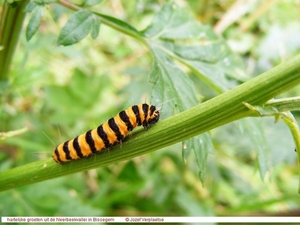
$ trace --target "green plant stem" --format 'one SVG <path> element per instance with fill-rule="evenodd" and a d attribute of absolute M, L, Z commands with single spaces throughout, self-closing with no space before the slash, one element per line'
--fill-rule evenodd
<path fill-rule="evenodd" d="M 8 74 L 11 61 L 19 39 L 19 35 L 21 31 L 23 22 L 25 17 L 25 13 L 24 11 L 25 7 L 29 1 L 29 0 L 14 2 L 15 5 L 11 5 L 5 0 L 3 7 L 3 11 L 0 20 L 0 45 L 3 49 L 0 52 L 0 81 L 6 80 L 8 78 Z"/>
<path fill-rule="evenodd" d="M 300 132 L 299 127 L 296 120 L 295 119 L 293 115 L 289 112 L 286 112 L 281 114 L 281 118 L 289 128 L 294 140 L 295 146 L 296 144 L 296 149 L 298 157 L 298 162 L 299 180 L 298 192 L 300 195 Z"/>
<path fill-rule="evenodd" d="M 189 138 L 222 125 L 249 116 L 259 116 L 248 108 L 242 103 L 245 102 L 254 105 L 262 104 L 282 93 L 300 84 L 300 54 L 286 62 L 243 84 L 229 91 L 199 105 L 158 123 L 147 131 L 139 129 L 120 146 L 113 147 L 111 151 L 104 151 L 100 154 L 94 155 L 86 159 L 79 160 L 63 164 L 56 164 L 52 159 L 42 160 L 22 166 L 0 173 L 0 189 L 1 191 L 58 177 L 103 166 L 122 161 L 157 150 Z"/>

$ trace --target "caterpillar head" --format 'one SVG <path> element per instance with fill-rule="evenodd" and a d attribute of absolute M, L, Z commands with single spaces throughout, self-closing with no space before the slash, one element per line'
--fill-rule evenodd
<path fill-rule="evenodd" d="M 151 105 L 150 105 L 148 117 L 143 125 L 145 129 L 149 128 L 149 127 L 158 122 L 160 116 L 159 112 L 156 108 L 155 106 Z"/>

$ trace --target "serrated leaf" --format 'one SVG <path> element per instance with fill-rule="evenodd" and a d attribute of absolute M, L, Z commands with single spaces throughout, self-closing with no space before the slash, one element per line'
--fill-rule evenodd
<path fill-rule="evenodd" d="M 33 12 L 30 19 L 26 29 L 26 37 L 27 41 L 29 41 L 37 31 L 39 27 L 40 26 L 44 11 L 44 7 L 42 6 L 38 6 Z"/>
<path fill-rule="evenodd" d="M 206 167 L 207 169 L 206 163 L 208 154 L 214 152 L 213 144 L 210 136 L 207 132 L 203 134 L 199 135 L 196 137 L 183 141 L 183 147 L 182 156 L 185 162 L 189 156 L 192 150 L 193 150 L 195 155 L 199 170 L 199 175 L 202 182 L 204 181 L 206 173 Z"/>
<path fill-rule="evenodd" d="M 266 140 L 260 120 L 257 118 L 247 118 L 242 120 L 241 121 L 241 125 L 242 123 L 243 127 L 248 134 L 253 146 L 257 153 L 258 164 L 261 177 L 263 179 L 265 174 L 269 169 L 269 147 Z"/>
<path fill-rule="evenodd" d="M 170 31 L 170 30 L 178 28 L 183 22 L 189 21 L 192 17 L 188 14 L 186 13 L 180 8 L 175 4 L 172 2 L 168 2 L 170 3 L 165 4 L 163 8 L 156 14 L 150 26 L 144 31 L 143 32 L 144 36 L 149 38 L 150 37 L 160 36 Z"/>
<path fill-rule="evenodd" d="M 186 11 L 175 4 L 171 2 L 165 4 L 161 11 L 156 14 L 152 22 L 143 33 L 146 37 L 158 38 L 178 41 L 179 40 L 193 41 L 193 39 L 217 39 L 218 37 L 209 26 L 202 25 L 198 22 Z"/>
<path fill-rule="evenodd" d="M 153 69 L 150 75 L 150 80 L 153 84 L 153 93 L 152 100 L 156 105 L 160 105 L 162 109 L 162 118 L 166 118 L 174 114 L 174 105 L 176 105 L 178 113 L 183 111 L 194 106 L 199 103 L 196 97 L 197 96 L 197 92 L 194 87 L 192 81 L 182 71 L 176 64 L 174 64 L 165 52 L 153 45 L 149 47 L 151 47 L 155 60 L 154 71 Z"/>
<path fill-rule="evenodd" d="M 212 89 L 217 93 L 222 93 L 235 86 L 241 81 L 245 81 L 248 78 L 244 72 L 245 68 L 242 59 L 234 55 L 224 40 L 216 35 L 211 27 L 203 25 L 194 20 L 188 12 L 175 5 L 173 2 L 169 2 L 155 16 L 152 22 L 142 34 L 146 37 L 146 40 L 152 51 L 154 60 L 155 60 L 150 75 L 150 80 L 153 84 L 153 90 L 152 102 L 157 105 L 161 105 L 162 119 L 173 114 L 174 110 L 180 112 L 197 104 L 197 94 L 189 77 L 182 72 L 179 67 L 174 64 L 172 60 L 176 59 L 191 69 L 194 75 L 196 75 Z M 206 160 L 208 152 L 213 149 L 209 135 L 205 134 L 183 142 L 183 159 L 186 160 L 193 148 L 200 171 L 200 178 L 203 179 L 205 175 Z M 262 169 L 260 170 L 264 172 L 263 163 L 261 163 Z M 258 159 L 262 162 L 263 156 Z"/>
<path fill-rule="evenodd" d="M 57 44 L 60 45 L 66 46 L 74 44 L 78 42 L 88 35 L 93 25 L 93 20 L 94 16 L 93 13 L 88 10 L 83 10 L 77 11 L 77 12 L 73 14 L 71 18 L 70 18 L 62 29 L 58 38 Z"/>
<path fill-rule="evenodd" d="M 191 147 L 193 150 L 195 155 L 199 170 L 199 176 L 201 181 L 204 182 L 205 176 L 206 176 L 207 166 L 206 164 L 208 155 L 209 153 L 213 153 L 214 151 L 213 144 L 210 135 L 207 133 L 205 133 L 193 138 Z"/>
<path fill-rule="evenodd" d="M 192 69 L 195 75 L 196 75 L 217 93 L 221 93 L 235 86 L 241 81 L 247 80 L 244 64 L 242 60 L 234 55 L 224 40 L 216 35 L 211 27 L 202 25 L 193 19 L 188 12 L 180 8 L 170 1 L 162 9 L 154 18 L 153 21 L 143 33 L 147 38 L 148 43 L 154 43 L 171 56 L 174 57 Z"/>
<path fill-rule="evenodd" d="M 174 114 L 174 110 L 180 112 L 192 107 L 199 103 L 197 99 L 197 93 L 189 77 L 185 74 L 182 71 L 176 64 L 174 64 L 166 53 L 160 49 L 154 46 L 150 46 L 154 55 L 155 61 L 150 77 L 150 81 L 154 83 L 153 88 L 154 89 L 151 103 L 152 102 L 160 106 L 161 117 L 164 118 L 168 117 Z M 183 144 L 182 155 L 185 162 L 193 149 L 199 168 L 202 182 L 206 172 L 206 162 L 208 153 L 213 150 L 211 138 L 207 133 L 205 133 L 184 141 Z"/>
<path fill-rule="evenodd" d="M 91 36 L 94 40 L 95 39 L 98 37 L 100 28 L 100 24 L 101 24 L 100 20 L 98 16 L 94 15 L 93 17 L 93 21 L 91 29 Z"/>

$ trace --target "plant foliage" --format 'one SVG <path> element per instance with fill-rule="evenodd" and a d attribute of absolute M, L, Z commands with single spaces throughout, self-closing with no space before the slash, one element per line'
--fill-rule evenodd
<path fill-rule="evenodd" d="M 112 7 L 108 2 L 96 1 L 36 0 L 23 2 L 15 1 L 3 5 L 3 16 L 0 26 L 0 45 L 4 46 L 0 51 L 0 134 L 1 152 L 0 184 L 2 190 L 13 189 L 0 194 L 4 206 L 19 201 L 12 208 L 0 207 L 1 214 L 38 215 L 158 215 L 175 215 L 198 216 L 227 215 L 272 210 L 274 206 L 293 210 L 296 203 L 295 160 L 300 151 L 295 154 L 291 136 L 287 135 L 287 128 L 280 124 L 273 127 L 269 120 L 254 117 L 274 117 L 285 122 L 292 133 L 295 145 L 299 147 L 299 130 L 297 126 L 297 113 L 292 114 L 287 111 L 300 109 L 299 98 L 287 98 L 283 101 L 266 102 L 272 98 L 283 94 L 288 97 L 300 95 L 299 90 L 291 89 L 299 84 L 299 55 L 257 78 L 252 77 L 267 69 L 265 64 L 250 71 L 254 56 L 259 54 L 258 62 L 266 56 L 263 47 L 256 48 L 246 41 L 253 40 L 253 31 L 238 32 L 241 28 L 234 24 L 224 34 L 226 40 L 216 33 L 211 25 L 195 20 L 197 4 L 191 1 L 189 7 L 183 7 L 171 0 L 162 6 L 153 1 L 129 1 L 127 5 L 117 1 L 120 5 Z M 121 110 L 145 100 L 159 107 L 161 114 L 161 121 L 146 132 L 137 129 L 122 145 L 92 157 L 63 165 L 56 165 L 50 157 L 55 145 L 101 124 Z M 26 11 L 27 17 L 20 38 L 20 45 L 15 53 L 16 41 L 9 42 L 10 37 L 17 37 Z M 230 49 L 237 49 L 230 39 L 235 36 L 239 38 L 234 43 L 248 49 L 243 58 Z M 267 21 L 263 16 L 256 25 L 260 30 Z M 250 13 L 256 3 L 245 2 Z M 273 68 L 278 62 L 274 54 L 270 59 Z M 266 42 L 262 34 L 258 34 L 256 41 Z M 245 27 L 253 17 L 241 21 Z M 10 23 L 10 15 L 17 19 L 15 23 Z M 211 3 L 207 3 L 211 10 L 217 10 Z M 32 184 L 22 188 L 14 188 L 26 184 Z M 206 15 L 211 24 L 216 22 Z M 233 121 L 237 121 L 233 124 L 219 127 Z M 283 8 L 279 2 L 276 10 Z M 223 5 L 230 14 L 229 6 Z M 255 169 L 259 171 L 260 176 L 256 176 Z M 263 182 L 266 177 L 272 181 Z M 130 160 L 126 164 L 119 161 Z M 299 34 L 297 28 L 292 32 Z M 33 184 L 47 179 L 51 180 Z M 299 50 L 295 41 L 295 49 Z"/>

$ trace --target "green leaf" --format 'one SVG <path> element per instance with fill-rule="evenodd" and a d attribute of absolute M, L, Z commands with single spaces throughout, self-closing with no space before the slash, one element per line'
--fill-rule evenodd
<path fill-rule="evenodd" d="M 269 170 L 269 164 L 270 166 L 269 159 L 270 159 L 269 154 L 269 147 L 266 140 L 260 121 L 260 119 L 254 118 L 247 118 L 241 121 L 242 126 L 244 127 L 250 138 L 257 153 L 258 164 L 261 177 L 262 178 L 264 178 L 265 173 Z"/>
<path fill-rule="evenodd" d="M 170 1 L 162 9 L 154 18 L 152 23 L 143 33 L 149 44 L 155 44 L 168 54 L 182 63 L 189 67 L 192 71 L 197 76 L 217 93 L 221 93 L 234 87 L 241 81 L 247 80 L 248 78 L 244 72 L 245 68 L 243 61 L 232 53 L 224 40 L 216 35 L 211 27 L 202 25 L 196 21 L 184 10 L 180 8 Z"/>
<path fill-rule="evenodd" d="M 134 27 L 127 23 L 123 21 L 113 17 L 106 15 L 98 13 L 95 12 L 95 14 L 100 16 L 103 19 L 101 20 L 106 20 L 101 22 L 104 22 L 102 23 L 106 22 L 106 24 L 108 24 L 113 27 L 115 27 L 115 25 L 119 27 L 121 27 L 125 30 L 129 30 L 129 31 L 134 33 L 138 35 L 139 37 L 140 33 L 140 32 L 135 29 Z"/>
<path fill-rule="evenodd" d="M 73 17 L 70 18 L 62 29 L 58 38 L 57 44 L 60 45 L 66 46 L 74 44 L 78 42 L 88 35 L 93 25 L 94 17 L 93 13 L 88 10 L 83 9 L 83 10 L 78 11 L 71 16 Z"/>
<path fill-rule="evenodd" d="M 100 26 L 101 23 L 99 17 L 95 15 L 93 15 L 93 21 L 91 29 L 91 36 L 94 40 L 95 39 L 97 38 L 99 34 Z"/>
<path fill-rule="evenodd" d="M 143 35 L 148 38 L 161 37 L 168 39 L 169 37 L 177 39 L 180 38 L 184 38 L 188 37 L 186 32 L 182 33 L 183 30 L 187 31 L 186 30 L 185 24 L 188 23 L 193 20 L 192 16 L 186 12 L 186 11 L 179 7 L 175 4 L 171 2 L 165 4 L 163 8 L 156 14 L 150 26 L 144 31 L 143 30 Z M 175 31 L 179 29 L 179 33 Z"/>
<path fill-rule="evenodd" d="M 156 104 L 161 106 L 162 110 L 162 118 L 167 118 L 174 114 L 174 110 L 181 112 L 198 104 L 199 102 L 197 99 L 197 92 L 195 89 L 194 85 L 188 76 L 182 72 L 182 71 L 177 65 L 172 62 L 170 58 L 165 52 L 158 48 L 154 45 L 150 45 L 155 60 L 154 64 L 154 68 L 150 74 L 150 82 L 153 83 L 153 91 L 152 102 Z M 176 108 L 173 108 L 175 104 Z"/>
<path fill-rule="evenodd" d="M 33 12 L 34 9 L 38 6 L 40 5 L 35 2 L 30 2 L 26 5 L 25 10 L 25 12 L 29 13 Z"/>
<path fill-rule="evenodd" d="M 150 45 L 155 60 L 153 69 L 150 75 L 150 80 L 153 84 L 153 93 L 151 102 L 155 102 L 156 105 L 161 105 L 161 117 L 166 118 L 174 114 L 174 111 L 181 112 L 198 104 L 197 95 L 194 85 L 190 79 L 177 65 L 172 62 L 170 58 L 165 52 L 153 45 Z M 211 140 L 209 135 L 205 133 L 206 134 L 198 135 L 183 142 L 183 149 L 182 153 L 184 161 L 186 161 L 189 155 L 191 150 L 194 150 L 197 162 L 199 167 L 202 181 L 204 179 L 206 170 L 206 163 L 208 152 L 213 149 Z"/>
<path fill-rule="evenodd" d="M 246 76 L 244 73 L 244 66 L 241 59 L 235 56 L 231 51 L 224 40 L 218 37 L 210 27 L 202 25 L 196 21 L 184 10 L 170 2 L 164 6 L 160 12 L 155 16 L 151 25 L 142 33 L 147 39 L 148 44 L 152 51 L 155 61 L 150 76 L 150 82 L 154 83 L 152 101 L 157 105 L 162 104 L 162 118 L 168 117 L 172 115 L 174 111 L 181 112 L 198 104 L 199 93 L 197 93 L 194 86 L 189 77 L 182 72 L 180 68 L 173 63 L 172 58 L 176 59 L 190 68 L 194 74 L 198 76 L 205 83 L 218 93 L 221 93 L 236 86 L 240 80 L 246 80 Z M 183 158 L 185 162 L 193 149 L 200 171 L 200 178 L 203 180 L 205 176 L 206 162 L 208 153 L 213 151 L 213 147 L 209 134 L 203 134 L 183 142 Z"/>
<path fill-rule="evenodd" d="M 34 10 L 32 14 L 29 22 L 27 26 L 26 33 L 26 38 L 28 42 L 31 39 L 38 29 L 40 25 L 44 12 L 44 7 L 42 6 L 37 6 L 35 10 Z M 32 7 L 34 7 L 33 5 Z"/>
<path fill-rule="evenodd" d="M 197 52 L 202 52 L 202 56 L 198 55 L 192 59 L 185 53 L 186 49 L 184 50 L 177 48 L 175 53 L 183 63 L 187 65 L 194 73 L 217 93 L 222 93 L 234 87 L 241 81 L 247 80 L 247 77 L 244 72 L 244 64 L 241 59 L 234 55 L 231 51 L 227 45 L 224 40 L 218 39 L 220 40 L 212 41 L 207 45 L 202 45 L 200 42 L 198 45 L 190 46 L 188 47 Z"/>
<path fill-rule="evenodd" d="M 197 21 L 185 10 L 179 7 L 175 3 L 170 2 L 163 6 L 161 11 L 156 14 L 151 24 L 143 31 L 143 35 L 148 38 L 155 39 L 169 40 L 176 41 L 185 42 L 190 44 L 194 43 L 198 43 L 199 40 L 214 40 L 218 39 L 218 37 L 209 26 L 203 25 Z"/>
<path fill-rule="evenodd" d="M 206 166 L 207 158 L 208 154 L 214 152 L 214 149 L 211 137 L 208 133 L 204 133 L 204 134 L 199 135 L 187 140 L 183 141 L 183 148 L 182 152 L 184 161 L 186 161 L 192 149 L 193 150 L 196 158 L 196 159 L 199 170 L 199 176 L 201 181 L 204 182 L 205 177 L 206 173 L 207 165 Z"/>
<path fill-rule="evenodd" d="M 202 25 L 196 21 L 184 10 L 169 1 L 154 18 L 152 24 L 142 33 L 147 39 L 148 44 L 152 51 L 155 61 L 150 76 L 150 82 L 154 83 L 152 101 L 157 105 L 162 104 L 162 118 L 168 117 L 172 115 L 174 111 L 181 112 L 198 104 L 199 93 L 196 92 L 194 85 L 188 76 L 183 73 L 179 67 L 174 64 L 172 58 L 176 59 L 190 68 L 194 74 L 219 94 L 236 86 L 239 80 L 246 80 L 242 60 L 234 55 L 229 48 L 224 40 L 218 37 L 210 27 Z M 204 134 L 185 141 L 183 143 L 183 158 L 185 162 L 193 149 L 200 171 L 200 176 L 203 181 L 205 175 L 206 161 L 208 153 L 213 150 L 212 143 L 209 134 Z"/>

